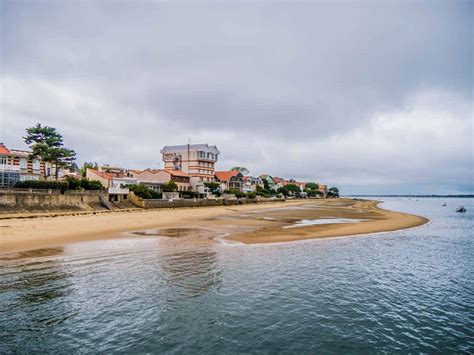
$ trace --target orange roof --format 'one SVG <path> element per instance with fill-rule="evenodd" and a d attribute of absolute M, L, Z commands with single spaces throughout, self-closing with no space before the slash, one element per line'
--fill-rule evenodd
<path fill-rule="evenodd" d="M 177 170 L 167 169 L 165 169 L 163 170 L 169 173 L 174 176 L 183 177 L 190 177 L 190 175 L 181 171 Z"/>
<path fill-rule="evenodd" d="M 93 169 L 89 168 L 88 170 L 95 174 L 96 175 L 105 179 L 110 180 L 113 178 L 113 175 L 109 173 L 100 171 Z"/>
<path fill-rule="evenodd" d="M 239 172 L 237 171 L 216 171 L 215 173 L 215 177 L 220 181 L 229 181 L 231 177 L 237 176 Z"/>
<path fill-rule="evenodd" d="M 2 143 L 0 143 L 0 154 L 5 155 L 10 155 L 11 153 L 9 149 Z"/>
<path fill-rule="evenodd" d="M 288 182 L 284 179 L 279 177 L 273 177 L 273 181 L 278 184 L 279 183 L 281 182 L 283 185 L 287 183 Z"/>

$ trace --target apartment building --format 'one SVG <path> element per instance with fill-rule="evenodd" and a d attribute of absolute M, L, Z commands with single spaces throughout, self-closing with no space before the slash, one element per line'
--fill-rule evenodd
<path fill-rule="evenodd" d="M 191 177 L 197 178 L 196 181 L 207 182 L 214 181 L 215 165 L 218 160 L 218 157 L 220 153 L 216 146 L 210 146 L 207 144 L 189 144 L 185 145 L 166 146 L 159 152 L 161 152 L 165 170 L 170 170 L 181 171 L 187 174 Z"/>
<path fill-rule="evenodd" d="M 30 153 L 32 152 L 7 148 L 3 143 L 0 143 L 0 187 L 14 186 L 18 181 L 33 180 L 38 180 L 43 178 L 49 172 L 51 172 L 51 168 L 50 164 L 46 164 L 38 159 L 30 159 Z"/>

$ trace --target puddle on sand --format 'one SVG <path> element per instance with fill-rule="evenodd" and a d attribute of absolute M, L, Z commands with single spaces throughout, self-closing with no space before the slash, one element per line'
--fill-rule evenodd
<path fill-rule="evenodd" d="M 299 221 L 294 224 L 286 226 L 281 227 L 287 229 L 303 227 L 311 226 L 316 225 L 332 224 L 345 223 L 358 223 L 366 221 L 369 221 L 366 219 L 356 219 L 336 218 L 324 218 L 320 219 L 316 219 L 312 220 L 304 219 Z"/>
<path fill-rule="evenodd" d="M 161 229 L 154 229 L 134 232 L 133 234 L 143 236 L 155 236 L 177 238 L 193 237 L 202 238 L 211 238 L 215 237 L 219 235 L 217 232 L 201 228 L 165 228 Z"/>

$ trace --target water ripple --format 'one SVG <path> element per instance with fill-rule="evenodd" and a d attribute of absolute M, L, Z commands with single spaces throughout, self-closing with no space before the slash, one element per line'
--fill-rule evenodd
<path fill-rule="evenodd" d="M 474 352 L 474 246 L 472 238 L 472 207 L 464 218 L 450 212 L 435 198 L 415 202 L 406 200 L 388 202 L 387 207 L 430 216 L 432 222 L 422 228 L 364 237 L 309 241 L 274 245 L 250 246 L 211 242 L 202 237 L 195 244 L 190 237 L 172 239 L 143 237 L 74 244 L 69 246 L 0 256 L 0 353 L 109 352 L 143 353 L 150 352 L 197 353 L 304 353 L 325 351 L 331 353 L 390 353 L 394 352 L 469 353 Z"/>

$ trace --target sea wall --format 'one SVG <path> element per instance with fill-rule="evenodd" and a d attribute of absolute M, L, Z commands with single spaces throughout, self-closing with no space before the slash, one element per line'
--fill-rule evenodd
<path fill-rule="evenodd" d="M 159 199 L 155 200 L 146 200 L 138 198 L 134 196 L 129 200 L 137 206 L 147 209 L 154 208 L 171 208 L 194 207 L 214 206 L 233 205 L 270 202 L 277 202 L 286 201 L 283 199 L 215 199 L 183 199 L 170 201 L 166 200 Z"/>
<path fill-rule="evenodd" d="M 26 211 L 43 210 L 78 210 L 102 208 L 98 191 L 67 191 L 62 194 L 59 190 L 41 190 L 25 189 L 24 191 L 0 190 L 0 212 L 4 213 L 28 210 Z"/>

